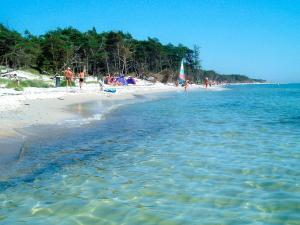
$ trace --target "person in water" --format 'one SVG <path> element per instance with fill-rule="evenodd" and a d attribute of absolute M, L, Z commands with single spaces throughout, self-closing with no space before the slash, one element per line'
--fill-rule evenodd
<path fill-rule="evenodd" d="M 186 92 L 189 85 L 189 80 L 186 80 L 184 86 L 185 92 Z"/>
<path fill-rule="evenodd" d="M 82 84 L 84 83 L 85 74 L 85 70 L 83 70 L 83 71 L 79 73 L 79 80 L 80 90 L 82 88 Z"/>
<path fill-rule="evenodd" d="M 69 86 L 73 85 L 72 84 L 73 76 L 73 72 L 69 66 L 65 72 L 66 85 Z"/>
<path fill-rule="evenodd" d="M 209 82 L 208 77 L 205 77 L 205 81 L 204 81 L 206 89 L 208 86 Z"/>

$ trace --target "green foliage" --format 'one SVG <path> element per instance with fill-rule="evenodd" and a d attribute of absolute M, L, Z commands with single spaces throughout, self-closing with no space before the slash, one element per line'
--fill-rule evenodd
<path fill-rule="evenodd" d="M 203 70 L 201 75 L 200 76 L 200 80 L 204 81 L 205 77 L 208 77 L 210 81 L 211 80 L 219 82 L 238 83 L 247 83 L 258 82 L 262 83 L 266 81 L 264 80 L 252 79 L 244 75 L 235 74 L 227 75 L 220 74 L 212 70 L 207 70 L 209 71 Z"/>
<path fill-rule="evenodd" d="M 23 80 L 25 81 L 20 81 L 20 86 L 25 87 L 31 87 L 46 88 L 50 87 L 50 85 L 44 81 L 40 80 Z"/>
<path fill-rule="evenodd" d="M 40 80 L 25 80 L 19 81 L 19 84 L 16 80 L 0 79 L 0 83 L 7 85 L 4 87 L 8 88 L 12 88 L 16 90 L 21 91 L 26 87 L 33 87 L 42 88 L 46 88 L 50 87 L 50 85 L 44 81 Z"/>
<path fill-rule="evenodd" d="M 19 91 L 23 91 L 25 89 L 21 86 L 16 86 L 15 85 L 14 90 Z"/>
<path fill-rule="evenodd" d="M 111 73 L 122 73 L 127 74 L 132 73 L 139 77 L 144 77 L 148 74 L 158 73 L 165 70 L 171 71 L 170 79 L 177 80 L 180 61 L 185 58 L 185 70 L 189 80 L 195 81 L 201 81 L 206 77 L 220 81 L 227 80 L 233 82 L 237 82 L 250 80 L 249 78 L 238 75 L 233 75 L 226 77 L 213 71 L 205 71 L 201 69 L 200 53 L 200 49 L 197 45 L 191 49 L 181 44 L 176 46 L 172 44 L 163 44 L 156 38 L 149 38 L 146 40 L 136 40 L 130 34 L 119 31 L 115 31 L 99 33 L 93 28 L 85 32 L 81 32 L 75 28 L 69 27 L 63 29 L 59 28 L 48 32 L 43 35 L 37 36 L 32 35 L 28 30 L 23 36 L 17 32 L 10 29 L 0 24 L 0 64 L 6 66 L 14 68 L 35 68 L 34 72 L 49 74 L 62 74 L 66 67 L 72 67 L 75 73 L 84 69 L 90 74 L 97 76 L 101 76 Z"/>
<path fill-rule="evenodd" d="M 37 69 L 31 68 L 25 68 L 21 70 L 23 70 L 23 71 L 31 73 L 37 75 L 41 75 L 39 71 Z"/>
<path fill-rule="evenodd" d="M 6 85 L 6 88 L 12 88 L 18 91 L 22 91 L 23 89 L 24 88 L 20 85 L 18 85 L 17 81 L 13 80 L 9 80 Z"/>
<path fill-rule="evenodd" d="M 67 85 L 67 81 L 66 80 L 62 80 L 61 82 L 61 86 L 64 87 L 68 86 Z M 72 87 L 75 86 L 75 82 L 73 81 L 71 81 L 71 85 Z"/>
<path fill-rule="evenodd" d="M 4 79 L 0 78 L 0 84 L 5 84 L 9 83 L 10 80 L 6 79 Z"/>

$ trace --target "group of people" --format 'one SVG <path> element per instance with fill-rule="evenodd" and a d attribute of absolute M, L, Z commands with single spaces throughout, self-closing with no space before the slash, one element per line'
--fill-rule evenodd
<path fill-rule="evenodd" d="M 84 69 L 76 75 L 69 66 L 64 72 L 67 86 L 72 86 L 72 80 L 73 82 L 76 78 L 77 76 L 79 79 L 79 84 L 81 90 L 84 80 L 86 73 L 85 69 Z M 131 77 L 130 76 L 127 80 L 123 77 L 125 76 L 117 76 L 110 74 L 109 74 L 105 77 L 104 82 L 104 84 L 112 85 L 117 86 L 121 86 L 125 84 L 123 83 L 131 82 L 129 83 L 135 84 L 135 80 Z M 213 85 L 216 84 L 216 83 L 209 80 L 208 77 L 205 77 L 204 84 L 207 89 L 208 87 Z M 189 80 L 185 80 L 184 82 L 180 84 L 183 87 L 186 92 L 190 84 L 190 82 Z M 176 80 L 176 86 L 180 85 L 179 84 L 178 80 L 177 82 Z"/>
<path fill-rule="evenodd" d="M 72 71 L 70 67 L 68 67 L 65 71 L 64 73 L 66 81 L 66 85 L 68 86 L 72 86 L 72 80 L 73 82 L 76 78 L 76 74 Z M 79 81 L 80 89 L 81 89 L 84 82 L 84 79 L 86 74 L 85 70 L 82 71 L 77 74 L 78 79 L 79 77 Z"/>
<path fill-rule="evenodd" d="M 130 76 L 126 79 L 124 74 L 115 75 L 111 74 L 108 74 L 104 79 L 104 83 L 110 85 L 117 86 L 121 86 L 131 84 L 135 85 L 136 84 L 136 80 L 132 77 Z"/>
<path fill-rule="evenodd" d="M 124 74 L 120 74 L 119 76 L 111 74 L 108 74 L 104 79 L 103 81 L 99 80 L 100 85 L 103 89 L 104 84 L 106 84 L 116 86 L 121 86 L 131 84 L 135 85 L 136 84 L 136 80 L 132 77 L 130 76 L 126 79 Z M 77 78 L 79 79 L 79 84 L 81 90 L 86 74 L 86 70 L 84 69 L 80 72 L 76 74 L 73 71 L 69 66 L 64 72 L 64 74 L 66 82 L 66 86 L 72 86 L 72 82 Z"/>
<path fill-rule="evenodd" d="M 184 89 L 186 92 L 190 84 L 190 81 L 188 80 L 184 80 L 186 81 L 182 80 L 182 81 L 180 84 L 178 80 L 176 80 L 175 85 L 177 87 L 180 85 L 185 88 Z"/>
<path fill-rule="evenodd" d="M 207 78 L 209 77 L 205 77 L 204 82 L 205 88 L 208 88 L 208 86 L 217 85 L 220 83 L 213 81 L 211 81 Z M 186 80 L 181 83 L 180 84 L 183 88 L 184 86 L 184 90 L 187 91 L 188 88 L 191 83 L 189 80 Z M 179 85 L 178 79 L 175 84 L 176 86 L 180 86 Z"/>
<path fill-rule="evenodd" d="M 118 81 L 118 76 L 117 76 L 113 74 L 109 74 L 105 77 L 104 82 L 105 84 L 117 86 L 121 86 L 124 84 Z"/>
<path fill-rule="evenodd" d="M 205 86 L 207 89 L 209 85 L 211 87 L 213 85 L 218 85 L 221 83 L 217 81 L 212 81 L 207 78 L 209 77 L 206 77 L 204 81 Z"/>

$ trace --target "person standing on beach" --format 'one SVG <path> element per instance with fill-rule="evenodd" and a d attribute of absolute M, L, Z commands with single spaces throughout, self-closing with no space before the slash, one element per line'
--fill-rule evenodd
<path fill-rule="evenodd" d="M 184 86 L 185 92 L 186 92 L 189 85 L 189 80 L 186 80 Z"/>
<path fill-rule="evenodd" d="M 73 72 L 69 66 L 65 72 L 66 85 L 67 87 L 72 85 L 73 76 Z"/>
<path fill-rule="evenodd" d="M 79 80 L 80 90 L 82 87 L 83 82 L 84 84 L 85 71 L 84 69 L 83 71 L 79 73 Z"/>
<path fill-rule="evenodd" d="M 205 81 L 204 81 L 206 89 L 208 86 L 209 82 L 208 77 L 205 77 Z"/>

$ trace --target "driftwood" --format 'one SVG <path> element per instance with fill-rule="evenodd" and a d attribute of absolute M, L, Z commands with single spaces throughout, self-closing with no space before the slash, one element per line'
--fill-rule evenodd
<path fill-rule="evenodd" d="M 16 71 L 15 69 L 6 69 L 6 71 L 5 72 L 1 72 L 1 69 L 0 71 L 0 75 L 10 73 L 12 73 Z"/>
<path fill-rule="evenodd" d="M 11 79 L 18 80 L 25 80 L 28 78 L 19 76 L 15 73 L 7 72 L 5 73 L 1 73 L 0 76 L 2 78 L 7 78 L 11 80 Z"/>

